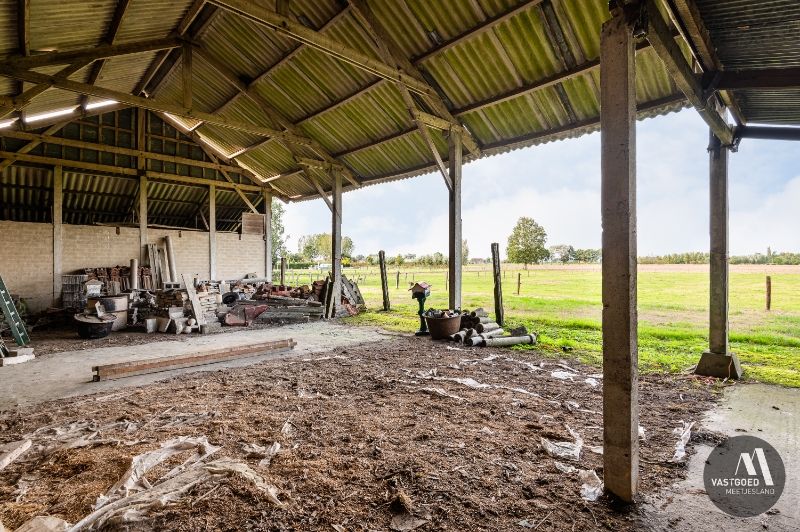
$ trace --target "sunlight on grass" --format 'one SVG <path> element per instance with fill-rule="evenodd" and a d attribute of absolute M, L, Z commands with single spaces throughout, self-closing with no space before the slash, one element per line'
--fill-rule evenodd
<path fill-rule="evenodd" d="M 503 281 L 507 328 L 522 325 L 539 334 L 538 346 L 519 346 L 515 349 L 535 349 L 548 356 L 577 358 L 586 363 L 601 365 L 602 359 L 600 271 L 592 268 L 563 267 L 506 272 Z M 773 281 L 773 311 L 764 311 L 764 273 L 731 269 L 731 349 L 741 358 L 746 378 L 769 383 L 800 387 L 800 269 L 795 273 L 771 273 Z M 708 272 L 688 267 L 683 271 L 639 271 L 639 365 L 642 372 L 665 371 L 678 373 L 694 366 L 707 345 Z M 389 274 L 392 311 L 378 311 L 381 307 L 380 279 L 376 269 L 346 271 L 346 275 L 357 280 L 370 310 L 348 321 L 354 324 L 374 325 L 391 330 L 410 332 L 417 330 L 416 302 L 411 300 L 407 287 L 412 280 L 425 280 L 433 284 L 433 293 L 425 308 L 446 308 L 445 270 L 422 272 L 400 268 L 400 285 L 398 289 L 396 268 Z M 471 309 L 481 306 L 493 313 L 492 278 L 489 272 L 466 271 L 463 280 L 463 306 Z M 518 278 L 521 282 L 521 294 L 516 296 Z"/>

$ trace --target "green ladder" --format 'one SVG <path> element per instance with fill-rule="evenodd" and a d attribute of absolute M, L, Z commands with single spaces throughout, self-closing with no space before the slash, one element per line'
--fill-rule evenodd
<path fill-rule="evenodd" d="M 31 342 L 23 323 L 20 317 L 3 280 L 0 275 L 0 307 L 11 330 L 12 336 L 19 347 L 24 346 Z M 7 350 L 0 339 L 0 356 L 7 356 Z"/>

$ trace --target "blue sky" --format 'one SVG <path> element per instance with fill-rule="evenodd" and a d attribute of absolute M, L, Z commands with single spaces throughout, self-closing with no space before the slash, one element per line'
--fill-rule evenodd
<path fill-rule="evenodd" d="M 463 232 L 473 256 L 489 256 L 490 242 L 499 242 L 504 254 L 505 242 L 519 216 L 531 216 L 548 231 L 548 245 L 570 244 L 576 247 L 600 248 L 600 134 L 596 133 L 582 137 L 528 148 L 466 164 L 463 170 Z M 708 129 L 692 109 L 637 123 L 638 246 L 640 255 L 702 250 L 708 249 Z M 778 251 L 800 251 L 800 144 L 791 142 L 744 139 L 738 152 L 730 154 L 730 245 L 732 255 L 766 251 L 767 245 Z M 371 254 L 383 248 L 389 254 L 447 252 L 447 191 L 439 173 L 368 187 L 343 194 L 343 233 L 353 238 L 357 254 Z M 322 199 L 285 206 L 289 250 L 296 251 L 300 235 L 330 231 L 330 214 Z"/>

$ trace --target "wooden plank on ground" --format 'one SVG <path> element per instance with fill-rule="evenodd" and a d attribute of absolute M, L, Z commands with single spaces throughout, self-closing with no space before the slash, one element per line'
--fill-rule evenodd
<path fill-rule="evenodd" d="M 198 325 L 202 326 L 207 325 L 203 310 L 193 283 L 192 278 L 187 278 L 186 274 L 182 274 L 182 280 L 189 296 L 193 312 Z"/>
<path fill-rule="evenodd" d="M 275 354 L 291 350 L 297 343 L 292 339 L 286 339 L 215 350 L 193 354 L 178 355 L 96 366 L 91 369 L 95 374 L 92 379 L 97 381 L 171 370 L 215 363 L 265 354 Z"/>

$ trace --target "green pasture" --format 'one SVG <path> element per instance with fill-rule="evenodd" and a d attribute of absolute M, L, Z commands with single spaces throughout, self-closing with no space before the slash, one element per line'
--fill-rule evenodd
<path fill-rule="evenodd" d="M 539 350 L 557 356 L 575 356 L 586 362 L 601 364 L 601 276 L 599 268 L 576 266 L 519 270 L 517 266 L 509 266 L 503 273 L 503 295 L 508 326 L 524 325 L 539 334 Z M 731 267 L 730 294 L 731 349 L 738 354 L 744 366 L 747 378 L 772 383 L 800 387 L 800 268 L 769 271 L 772 279 L 772 310 L 765 311 L 765 270 Z M 669 267 L 640 267 L 638 288 L 639 328 L 639 363 L 642 371 L 682 371 L 694 365 L 707 345 L 708 273 L 703 266 Z M 388 329 L 411 331 L 417 328 L 416 303 L 410 297 L 408 287 L 411 280 L 424 280 L 434 285 L 426 307 L 447 308 L 446 270 L 427 267 L 401 267 L 399 284 L 397 288 L 397 266 L 388 270 L 392 311 L 383 313 L 379 271 L 374 268 L 346 269 L 345 275 L 358 281 L 369 311 L 349 320 L 354 323 L 379 325 Z M 463 277 L 463 308 L 473 309 L 481 306 L 493 313 L 493 285 L 489 265 L 473 266 L 466 270 Z M 308 282 L 309 271 L 289 272 L 288 281 Z M 561 347 L 572 347 L 570 354 L 565 355 Z M 518 278 L 521 282 L 520 295 L 516 294 Z"/>

